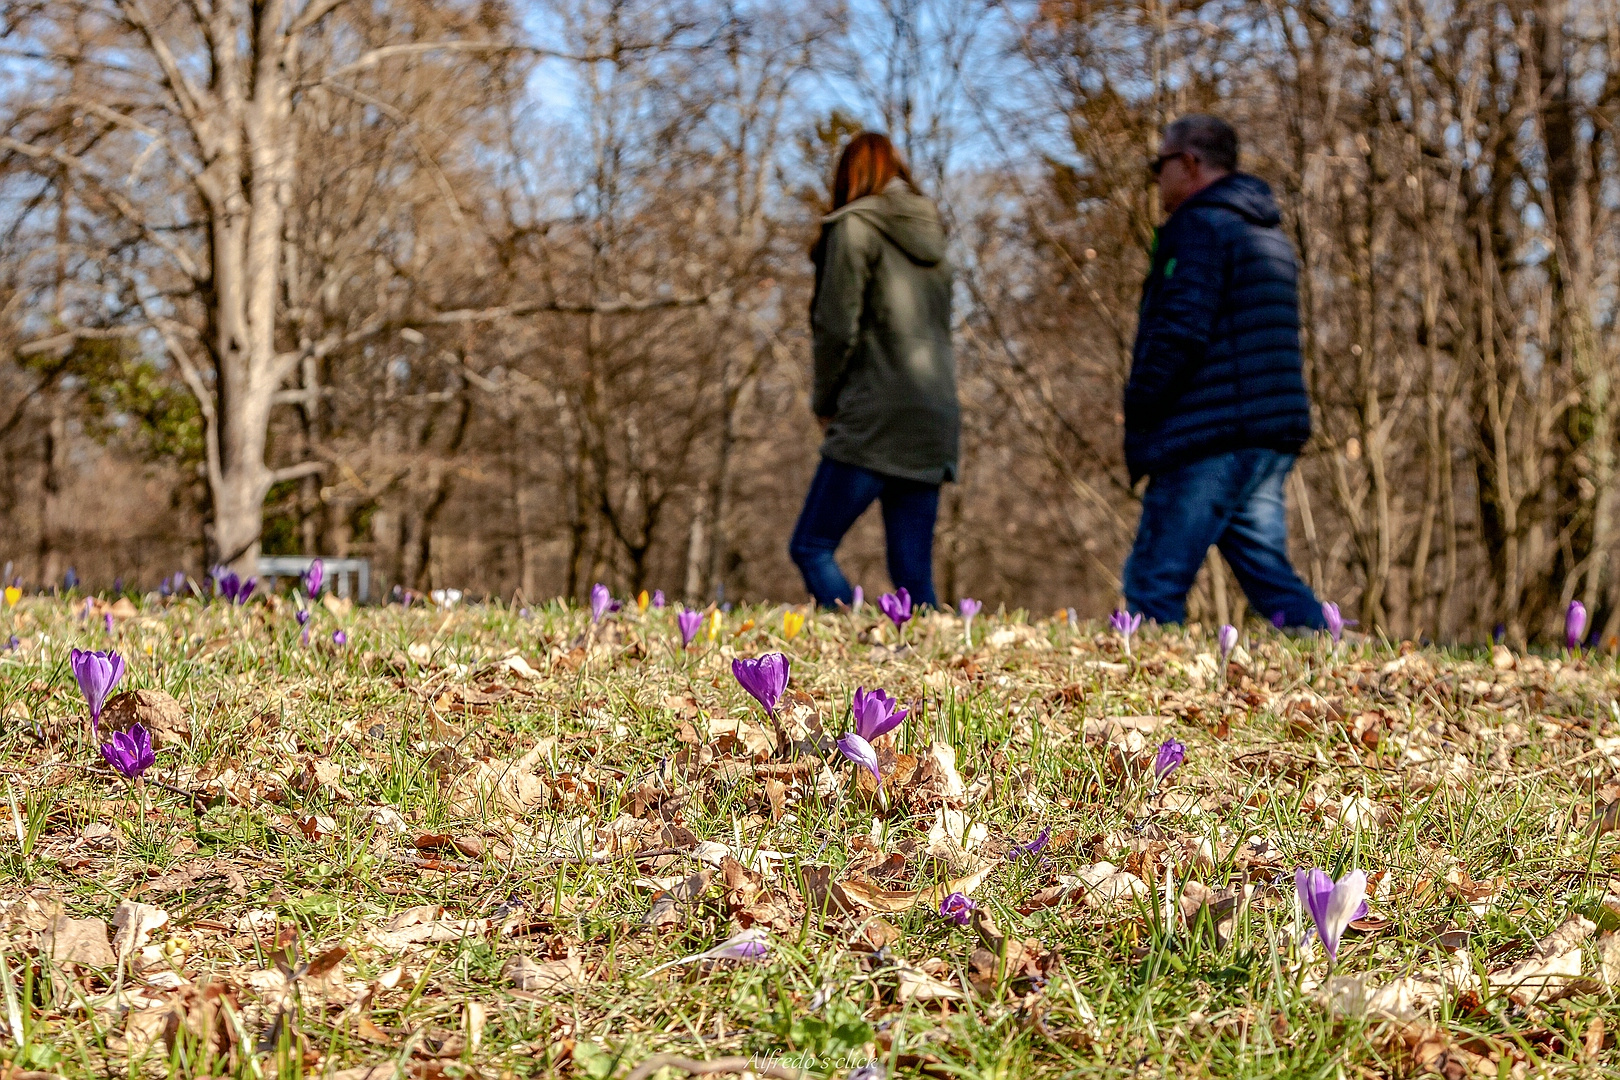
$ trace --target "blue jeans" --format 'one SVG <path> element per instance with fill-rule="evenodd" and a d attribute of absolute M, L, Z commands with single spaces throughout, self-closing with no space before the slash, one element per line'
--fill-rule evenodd
<path fill-rule="evenodd" d="M 894 586 L 906 588 L 914 604 L 937 605 L 932 579 L 932 549 L 940 486 L 893 477 L 823 457 L 809 490 L 789 546 L 789 554 L 802 573 L 807 589 L 821 607 L 833 607 L 839 600 L 848 606 L 853 600 L 853 590 L 834 557 L 842 538 L 874 500 L 880 500 L 885 530 L 888 572 Z"/>
<path fill-rule="evenodd" d="M 1144 496 L 1138 534 L 1124 569 L 1124 592 L 1129 609 L 1165 625 L 1185 621 L 1185 600 L 1211 545 L 1216 545 L 1231 567 L 1255 612 L 1270 620 L 1280 612 L 1286 626 L 1319 629 L 1325 626 L 1318 598 L 1292 568 L 1287 551 L 1287 520 L 1284 483 L 1295 461 L 1294 455 L 1261 449 L 1245 449 L 1204 459 L 1152 478 Z"/>

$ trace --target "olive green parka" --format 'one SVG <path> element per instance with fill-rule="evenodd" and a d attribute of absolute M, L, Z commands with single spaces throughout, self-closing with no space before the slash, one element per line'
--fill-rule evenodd
<path fill-rule="evenodd" d="M 879 194 L 857 199 L 826 217 L 814 253 L 816 280 L 812 309 L 815 372 L 812 407 L 817 416 L 832 418 L 822 447 L 822 456 L 891 476 L 934 484 L 957 478 L 960 418 L 951 341 L 952 270 L 945 258 L 945 233 L 935 206 L 904 181 L 896 179 Z"/>

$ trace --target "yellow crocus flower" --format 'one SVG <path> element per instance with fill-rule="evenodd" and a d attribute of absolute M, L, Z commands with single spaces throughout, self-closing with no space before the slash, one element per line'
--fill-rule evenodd
<path fill-rule="evenodd" d="M 785 640 L 792 641 L 801 631 L 805 623 L 805 617 L 802 613 L 794 611 L 785 611 L 783 617 L 783 634 Z"/>
<path fill-rule="evenodd" d="M 15 586 L 7 586 L 4 590 L 4 597 L 8 606 L 14 607 L 19 601 L 21 597 L 21 589 Z"/>
<path fill-rule="evenodd" d="M 648 591 L 644 589 L 638 595 L 636 599 L 637 608 L 640 613 L 644 614 L 648 607 L 650 602 L 650 595 Z"/>
<path fill-rule="evenodd" d="M 722 613 L 717 609 L 712 612 L 711 617 L 710 624 L 707 636 L 712 641 L 717 639 L 721 630 L 723 621 Z"/>

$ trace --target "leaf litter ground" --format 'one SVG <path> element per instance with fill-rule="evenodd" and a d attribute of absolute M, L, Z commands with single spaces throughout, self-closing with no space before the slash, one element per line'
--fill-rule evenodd
<path fill-rule="evenodd" d="M 1087 1076 L 1592 1076 L 1612 1072 L 1620 943 L 1620 720 L 1613 660 L 1301 639 L 1253 629 L 1221 672 L 1212 633 L 1143 630 L 1129 658 L 1109 631 L 1015 614 L 977 620 L 971 646 L 954 616 L 922 615 L 899 635 L 876 614 L 798 616 L 779 607 L 731 611 L 683 652 L 672 611 L 626 609 L 597 623 L 575 608 L 320 609 L 307 648 L 284 600 L 238 608 L 189 601 L 93 610 L 40 598 L 5 613 L 19 645 L 0 656 L 5 835 L 0 841 L 0 1078 L 115 1075 L 412 1077 L 771 1075 Z M 102 724 L 152 730 L 159 764 L 131 788 L 100 762 L 66 658 L 70 646 L 118 649 L 130 669 Z M 1371 909 L 1347 931 L 1332 971 L 1304 925 L 1293 885 L 1296 867 L 1367 871 Z M 881 688 L 912 710 L 904 725 L 874 743 L 886 789 L 837 753 L 856 687 Z M 791 682 L 772 719 L 737 685 L 729 661 L 773 651 L 791 657 Z M 1160 785 L 1152 765 L 1165 738 L 1186 744 L 1186 761 Z"/>

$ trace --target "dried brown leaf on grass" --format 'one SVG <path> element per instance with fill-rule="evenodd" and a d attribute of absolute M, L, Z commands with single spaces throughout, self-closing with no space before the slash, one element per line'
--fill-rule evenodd
<path fill-rule="evenodd" d="M 1510 966 L 1489 972 L 1491 989 L 1506 991 L 1514 1004 L 1525 1005 L 1554 1001 L 1574 990 L 1582 973 L 1583 943 L 1596 929 L 1596 924 L 1580 915 L 1572 915 L 1537 946 L 1532 955 Z"/>
<path fill-rule="evenodd" d="M 952 893 L 971 895 L 996 868 L 998 864 L 988 863 L 965 875 L 925 890 L 887 890 L 860 880 L 848 880 L 836 883 L 835 898 L 841 898 L 841 905 L 846 910 L 861 908 L 880 913 L 901 913 L 919 906 L 937 907 L 944 897 Z"/>
<path fill-rule="evenodd" d="M 41 936 L 40 951 L 55 963 L 75 963 L 94 968 L 112 968 L 118 964 L 118 955 L 109 942 L 107 924 L 99 918 L 73 919 L 64 914 L 53 919 Z"/>
<path fill-rule="evenodd" d="M 138 689 L 118 694 L 107 701 L 101 715 L 101 723 L 104 729 L 123 731 L 138 723 L 145 727 L 151 735 L 155 745 L 160 747 L 188 744 L 192 737 L 192 730 L 184 709 L 178 700 L 161 690 Z"/>
<path fill-rule="evenodd" d="M 564 958 L 538 962 L 525 955 L 520 954 L 507 959 L 502 969 L 502 977 L 511 988 L 533 993 L 545 993 L 583 986 L 587 981 L 582 961 L 577 948 L 569 947 Z"/>
<path fill-rule="evenodd" d="M 447 915 L 444 908 L 434 905 L 419 905 L 400 912 L 394 916 L 381 928 L 365 927 L 362 932 L 366 940 L 377 947 L 393 951 L 415 944 L 456 941 L 486 935 L 489 929 L 489 920 L 481 918 L 463 919 Z"/>

